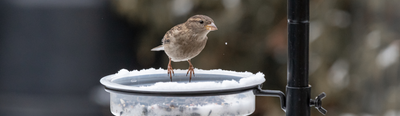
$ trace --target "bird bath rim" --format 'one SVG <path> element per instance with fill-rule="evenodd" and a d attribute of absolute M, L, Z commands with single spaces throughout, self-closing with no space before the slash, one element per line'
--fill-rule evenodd
<path fill-rule="evenodd" d="M 265 81 L 264 74 L 259 72 L 255 74 L 248 72 L 239 72 L 223 70 L 219 69 L 209 70 L 195 69 L 195 75 L 192 79 L 192 82 L 189 83 L 189 77 L 186 76 L 186 70 L 174 69 L 175 74 L 172 78 L 172 82 L 171 83 L 169 77 L 167 74 L 167 70 L 150 68 L 151 69 L 146 69 L 129 71 L 125 69 L 121 69 L 118 73 L 110 75 L 103 77 L 100 81 L 105 87 L 106 89 L 115 91 L 142 94 L 171 95 L 192 95 L 209 94 L 207 95 L 216 94 L 230 93 L 234 92 L 243 91 L 256 88 L 260 85 Z"/>

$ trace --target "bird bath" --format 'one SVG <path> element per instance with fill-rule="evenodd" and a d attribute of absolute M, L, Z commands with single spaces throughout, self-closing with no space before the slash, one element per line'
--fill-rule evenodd
<path fill-rule="evenodd" d="M 255 96 L 252 90 L 224 95 L 218 95 L 196 96 L 166 96 L 148 95 L 144 95 L 107 90 L 110 94 L 111 98 L 110 103 L 110 108 L 113 115 L 120 116 L 138 116 L 142 115 L 147 116 L 171 115 L 175 116 L 177 115 L 184 116 L 223 116 L 221 115 L 238 116 L 248 115 L 255 111 Z"/>
<path fill-rule="evenodd" d="M 191 82 L 189 82 L 189 77 L 186 76 L 186 70 L 174 70 L 175 74 L 172 78 L 172 82 L 164 69 L 155 69 L 151 68 L 138 71 L 130 71 L 123 69 L 115 74 L 103 77 L 100 81 L 106 88 L 106 91 L 110 93 L 110 107 L 112 114 L 119 116 L 142 115 L 159 115 L 202 116 L 219 116 L 223 115 L 238 116 L 248 115 L 254 112 L 255 108 L 255 95 L 266 96 L 273 96 L 280 97 L 283 104 L 284 104 L 284 95 L 282 91 L 262 90 L 258 87 L 265 81 L 264 74 L 260 73 L 261 72 L 255 74 L 248 72 L 238 72 L 222 70 L 205 70 L 195 69 L 196 73 Z"/>

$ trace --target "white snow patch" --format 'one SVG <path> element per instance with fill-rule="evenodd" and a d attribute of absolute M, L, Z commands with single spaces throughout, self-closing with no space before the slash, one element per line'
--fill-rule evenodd
<path fill-rule="evenodd" d="M 339 88 L 343 88 L 347 86 L 349 82 L 348 75 L 349 67 L 350 67 L 348 62 L 346 60 L 342 59 L 338 59 L 338 60 L 334 62 L 330 69 L 329 76 L 328 76 L 330 80 L 329 82 L 331 82 L 333 86 Z"/>
<path fill-rule="evenodd" d="M 392 64 L 393 64 L 397 61 L 398 61 L 399 54 L 400 50 L 399 52 L 399 47 L 397 43 L 395 42 L 394 42 L 391 44 L 386 48 L 379 53 L 376 60 L 377 64 L 384 68 L 386 68 Z"/>

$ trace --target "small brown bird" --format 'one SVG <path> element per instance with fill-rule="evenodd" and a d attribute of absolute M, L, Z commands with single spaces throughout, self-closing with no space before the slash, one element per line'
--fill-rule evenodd
<path fill-rule="evenodd" d="M 159 51 L 164 50 L 169 58 L 168 69 L 168 74 L 172 82 L 172 74 L 174 74 L 173 69 L 171 65 L 171 60 L 175 62 L 188 61 L 189 65 L 188 71 L 186 75 L 190 74 L 190 78 L 189 82 L 191 81 L 192 73 L 194 77 L 194 70 L 193 66 L 190 61 L 193 58 L 199 54 L 204 48 L 208 39 L 207 34 L 211 31 L 218 30 L 213 20 L 209 17 L 204 15 L 196 15 L 191 17 L 184 23 L 175 26 L 170 29 L 164 36 L 162 40 L 162 45 L 161 45 L 150 50 L 153 51 Z"/>

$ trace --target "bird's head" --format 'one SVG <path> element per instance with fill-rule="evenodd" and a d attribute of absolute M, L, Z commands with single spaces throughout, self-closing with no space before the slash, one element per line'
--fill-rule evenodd
<path fill-rule="evenodd" d="M 200 31 L 209 31 L 207 32 L 211 31 L 218 30 L 215 24 L 214 25 L 214 21 L 209 17 L 204 15 L 195 15 L 191 17 L 186 21 L 186 25 L 188 29 L 189 28 Z"/>

